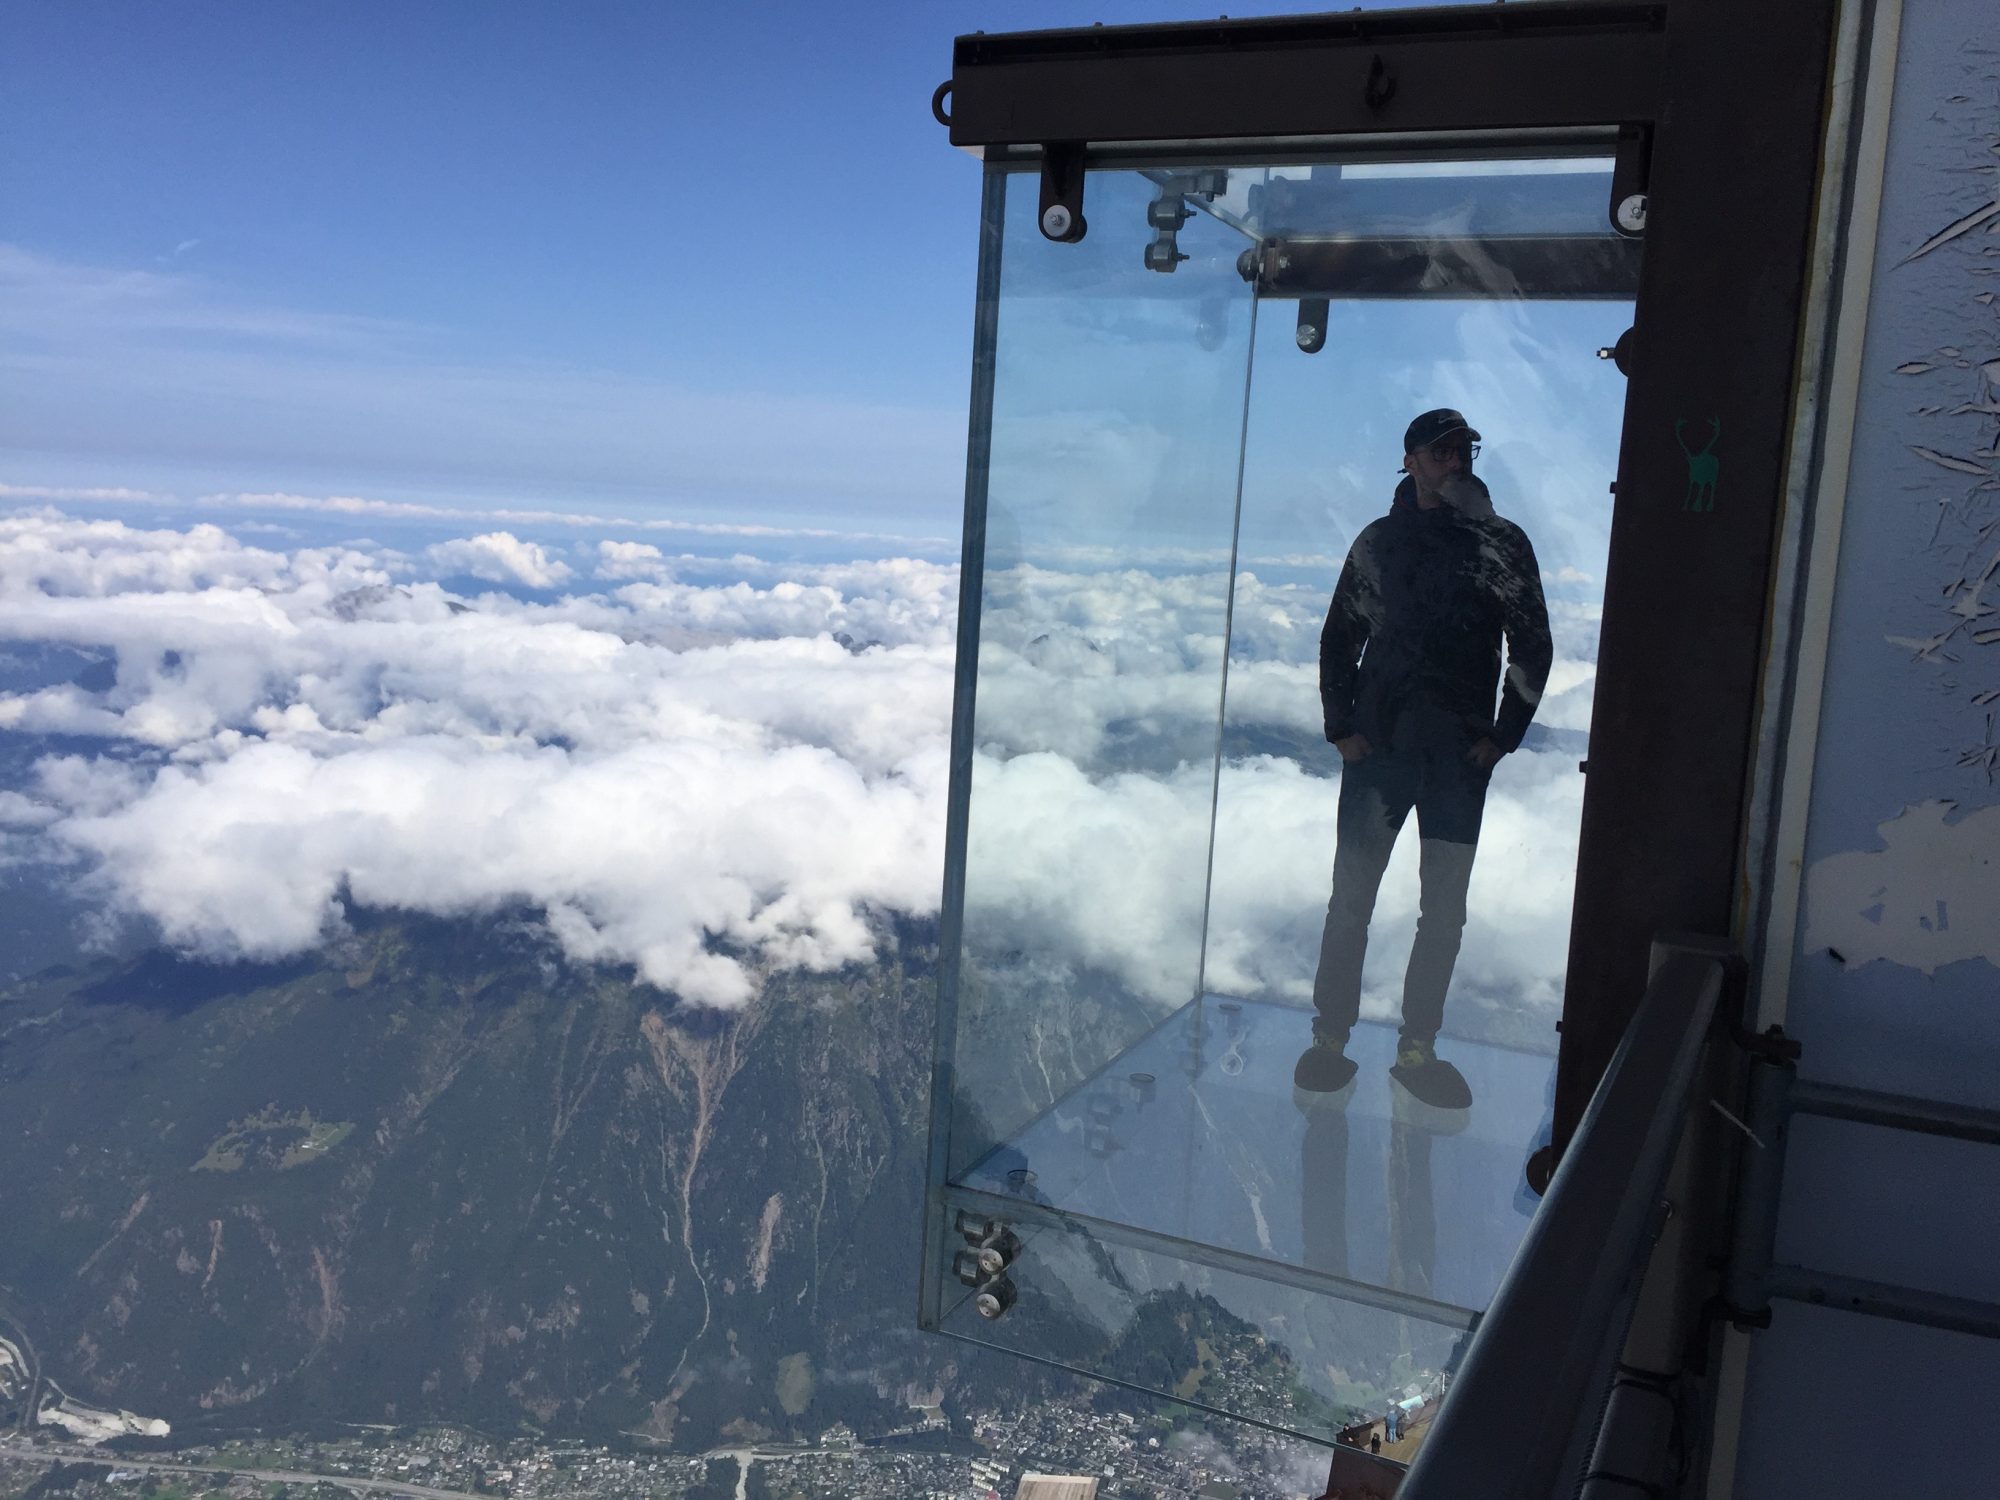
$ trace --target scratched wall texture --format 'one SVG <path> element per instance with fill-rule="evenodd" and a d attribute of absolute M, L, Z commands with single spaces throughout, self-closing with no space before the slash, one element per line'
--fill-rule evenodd
<path fill-rule="evenodd" d="M 1906 6 L 1810 816 L 1799 958 L 1787 1020 L 1808 1043 L 1816 1076 L 1970 1102 L 1991 1101 L 2000 1069 L 2000 556 L 2000 7 L 1987 0 L 1914 0 Z"/>
<path fill-rule="evenodd" d="M 2000 0 L 1906 0 L 1805 855 L 1805 888 L 1786 1027 L 1803 1042 L 1801 1076 L 2000 1108 L 2000 476 Z M 1992 1495 L 2000 1491 L 2000 1439 L 1991 1420 L 1992 1391 L 2000 1390 L 2000 1344 L 1796 1304 L 1775 1303 L 1773 1328 L 1753 1337 L 1736 1496 Z M 2000 1149 L 1800 1118 L 1791 1131 L 1776 1259 L 1818 1270 L 2000 1302 Z"/>

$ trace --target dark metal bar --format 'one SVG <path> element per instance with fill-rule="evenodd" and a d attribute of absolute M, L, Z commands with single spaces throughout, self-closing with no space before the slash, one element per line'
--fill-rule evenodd
<path fill-rule="evenodd" d="M 1751 1066 L 1747 1087 L 1746 1124 L 1753 1137 L 1743 1153 L 1736 1186 L 1730 1254 L 1723 1282 L 1723 1297 L 1729 1316 L 1741 1326 L 1763 1327 L 1770 1319 L 1767 1275 L 1775 1245 L 1791 1096 L 1797 1071 L 1790 1063 L 1759 1060 Z"/>
<path fill-rule="evenodd" d="M 984 181 L 970 407 L 954 701 L 949 769 L 946 841 L 941 906 L 925 1208 L 918 1316 L 919 1327 L 935 1328 L 942 1319 L 947 1213 L 940 1194 L 949 1175 L 956 1092 L 955 1055 L 959 969 L 961 958 L 976 684 L 998 327 L 1005 174 L 991 170 Z"/>
<path fill-rule="evenodd" d="M 2000 1144 L 2000 1111 L 1818 1082 L 1800 1081 L 1791 1088 L 1791 1110 L 1821 1117 L 1988 1144 Z"/>
<path fill-rule="evenodd" d="M 1393 298 L 1402 300 L 1523 298 L 1632 300 L 1638 291 L 1640 242 L 1595 236 L 1520 236 L 1448 239 L 1432 238 L 1281 239 L 1266 241 L 1254 254 L 1259 297 Z"/>
<path fill-rule="evenodd" d="M 1498 130 L 1403 131 L 1332 135 L 1157 140 L 1092 144 L 1086 162 L 1092 171 L 1168 172 L 1198 167 L 1320 165 L 1336 159 L 1343 165 L 1418 159 L 1465 161 L 1534 160 L 1583 156 L 1610 157 L 1616 149 L 1618 125 L 1597 123 L 1586 125 Z M 1015 171 L 1040 170 L 1041 147 L 1023 144 L 983 147 L 984 164 Z"/>
<path fill-rule="evenodd" d="M 955 44 L 950 128 L 953 145 L 974 148 L 1059 141 L 1099 143 L 1602 125 L 1655 117 L 1666 7 L 1649 0 L 1554 0 L 1534 6 L 1471 5 L 1384 13 L 1321 15 L 960 37 Z"/>
<path fill-rule="evenodd" d="M 1917 1289 L 1824 1273 L 1797 1266 L 1776 1265 L 1769 1268 L 1766 1284 L 1769 1296 L 1988 1338 L 2000 1340 L 2000 1305 Z"/>
<path fill-rule="evenodd" d="M 1584 1115 L 1533 1222 L 1472 1343 L 1432 1430 L 1399 1493 L 1401 1500 L 1462 1500 L 1551 1496 L 1576 1483 L 1596 1438 L 1596 1424 L 1579 1416 L 1600 1406 L 1625 1339 L 1632 1305 L 1661 1216 L 1663 1190 L 1677 1150 L 1706 1038 L 1722 994 L 1725 964 L 1712 956 L 1678 951 L 1666 954 Z"/>

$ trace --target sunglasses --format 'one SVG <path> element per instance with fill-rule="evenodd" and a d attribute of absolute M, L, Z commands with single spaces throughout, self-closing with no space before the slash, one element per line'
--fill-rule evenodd
<path fill-rule="evenodd" d="M 1481 450 L 1481 445 L 1477 443 L 1467 443 L 1442 440 L 1430 445 L 1427 451 L 1431 458 L 1442 463 L 1455 453 L 1461 455 L 1467 463 L 1477 458 Z"/>

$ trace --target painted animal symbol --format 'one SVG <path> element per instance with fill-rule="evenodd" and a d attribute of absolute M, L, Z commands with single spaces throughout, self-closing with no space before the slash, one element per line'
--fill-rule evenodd
<path fill-rule="evenodd" d="M 1683 434 L 1686 418 L 1677 419 L 1675 425 L 1676 438 L 1687 458 L 1688 482 L 1683 509 L 1699 513 L 1711 512 L 1714 507 L 1716 488 L 1719 475 L 1719 458 L 1713 451 L 1723 429 L 1719 418 L 1710 417 L 1711 436 L 1699 450 L 1691 449 Z"/>

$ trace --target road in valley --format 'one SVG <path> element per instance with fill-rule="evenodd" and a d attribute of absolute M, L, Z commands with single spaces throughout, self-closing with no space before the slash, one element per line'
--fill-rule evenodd
<path fill-rule="evenodd" d="M 62 1445 L 33 1446 L 0 1439 L 0 1454 L 23 1459 L 46 1459 L 68 1463 L 82 1463 L 143 1473 L 243 1476 L 273 1483 L 334 1485 L 357 1494 L 382 1493 L 415 1496 L 423 1500 L 492 1500 L 492 1496 L 426 1486 L 411 1482 L 345 1474 L 323 1474 L 281 1470 L 190 1465 L 161 1462 L 130 1455 L 104 1456 Z"/>

